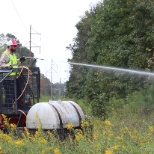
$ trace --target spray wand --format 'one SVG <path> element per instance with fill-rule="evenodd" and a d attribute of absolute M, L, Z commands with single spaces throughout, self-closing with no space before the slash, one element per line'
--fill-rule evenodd
<path fill-rule="evenodd" d="M 44 60 L 44 59 L 32 57 L 25 57 L 25 59 L 31 59 L 40 60 Z"/>

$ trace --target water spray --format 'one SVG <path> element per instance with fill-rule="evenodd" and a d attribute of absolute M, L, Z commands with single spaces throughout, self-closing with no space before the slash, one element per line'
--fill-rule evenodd
<path fill-rule="evenodd" d="M 147 76 L 154 76 L 154 73 L 150 72 L 136 70 L 130 69 L 119 68 L 117 67 L 103 66 L 90 64 L 78 63 L 73 62 L 69 62 L 69 64 L 74 65 L 82 66 L 89 67 L 97 68 L 107 70 L 111 70 L 124 72 L 129 73 L 135 74 L 139 74 Z"/>

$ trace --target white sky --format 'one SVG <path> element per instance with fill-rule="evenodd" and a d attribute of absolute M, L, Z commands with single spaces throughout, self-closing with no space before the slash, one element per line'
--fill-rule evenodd
<path fill-rule="evenodd" d="M 41 53 L 39 52 L 39 48 L 32 48 L 32 52 L 34 53 L 36 57 L 46 59 L 43 61 L 38 61 L 36 65 L 40 67 L 41 72 L 51 80 L 51 59 L 53 60 L 52 79 L 52 83 L 59 82 L 59 81 L 64 82 L 68 80 L 69 76 L 69 64 L 67 64 L 67 59 L 71 57 L 71 52 L 65 48 L 70 44 L 72 44 L 73 39 L 76 35 L 77 31 L 75 27 L 76 23 L 80 21 L 80 17 L 84 15 L 84 12 L 90 9 L 90 6 L 97 5 L 95 4 L 101 0 L 58 0 L 60 1 L 52 0 L 0 0 L 0 35 L 1 33 L 5 34 L 10 33 L 16 36 L 22 44 L 27 46 L 29 49 L 30 33 L 30 25 L 32 25 L 32 33 L 36 33 L 35 31 L 42 34 L 40 38 L 40 35 L 32 34 L 32 46 L 41 46 Z"/>

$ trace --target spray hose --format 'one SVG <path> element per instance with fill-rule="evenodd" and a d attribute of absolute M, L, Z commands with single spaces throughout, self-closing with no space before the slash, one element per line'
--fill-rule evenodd
<path fill-rule="evenodd" d="M 26 69 L 28 73 L 27 81 L 24 88 L 23 89 L 21 93 L 16 100 L 16 101 L 19 100 L 25 91 L 28 84 L 29 83 L 30 75 L 32 75 L 32 73 L 30 69 L 26 66 L 22 66 L 18 67 L 22 69 L 21 70 L 17 78 L 19 78 L 21 75 L 24 69 Z M 13 107 L 15 105 L 15 101 L 14 100 Z"/>
<path fill-rule="evenodd" d="M 21 93 L 16 100 L 16 101 L 20 99 L 26 89 L 27 86 L 29 82 L 30 75 L 32 75 L 32 73 L 30 69 L 26 66 L 22 66 L 18 67 L 22 69 L 21 70 L 17 78 L 19 78 L 21 75 L 24 69 L 26 69 L 28 73 L 27 81 L 24 88 L 23 89 Z M 18 108 L 18 112 L 21 112 L 26 118 L 26 115 L 24 111 L 19 109 Z M 15 100 L 13 105 L 14 107 L 15 105 Z"/>

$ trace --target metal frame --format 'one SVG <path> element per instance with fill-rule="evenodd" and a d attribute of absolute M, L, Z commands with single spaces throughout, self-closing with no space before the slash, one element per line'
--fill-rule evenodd
<path fill-rule="evenodd" d="M 10 70 L 4 69 L 0 69 L 0 114 L 4 114 L 9 116 L 14 115 L 18 115 L 20 114 L 18 110 L 22 110 L 26 113 L 27 113 L 32 105 L 39 102 L 40 94 L 40 71 L 38 67 L 33 67 L 29 68 L 32 73 L 33 74 L 29 76 L 29 82 L 27 85 L 27 80 L 28 74 L 27 70 L 23 70 L 21 75 L 20 77 L 20 81 L 18 77 L 16 76 L 11 76 L 9 75 L 13 72 L 19 73 L 22 70 L 19 68 Z M 25 90 L 23 94 L 19 100 L 17 100 L 17 98 L 22 92 L 25 87 Z"/>

